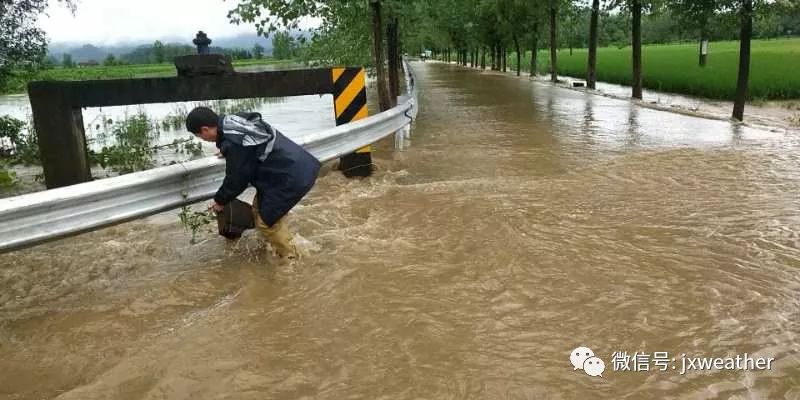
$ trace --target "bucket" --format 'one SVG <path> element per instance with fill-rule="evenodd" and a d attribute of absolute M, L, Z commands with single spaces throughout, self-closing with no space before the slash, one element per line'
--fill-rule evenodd
<path fill-rule="evenodd" d="M 237 198 L 225 205 L 222 211 L 217 214 L 217 221 L 219 234 L 231 240 L 240 238 L 242 234 L 245 230 L 254 228 L 255 224 L 251 205 L 238 199 Z"/>

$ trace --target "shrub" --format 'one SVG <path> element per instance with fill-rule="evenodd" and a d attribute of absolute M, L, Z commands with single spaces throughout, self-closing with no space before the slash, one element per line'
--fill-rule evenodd
<path fill-rule="evenodd" d="M 109 168 L 121 174 L 144 170 L 153 167 L 153 155 L 156 151 L 152 146 L 153 142 L 158 138 L 160 133 L 157 126 L 142 110 L 140 112 L 131 117 L 127 116 L 122 120 L 115 122 L 112 128 L 113 139 L 115 143 L 109 146 L 104 146 L 99 153 L 89 153 L 92 161 L 104 168 Z M 104 142 L 109 138 L 101 137 Z"/>
<path fill-rule="evenodd" d="M 10 116 L 0 116 L 0 157 L 5 158 L 10 164 L 23 164 L 27 165 L 36 164 L 40 164 L 40 153 L 39 149 L 38 138 L 32 121 L 25 122 Z"/>

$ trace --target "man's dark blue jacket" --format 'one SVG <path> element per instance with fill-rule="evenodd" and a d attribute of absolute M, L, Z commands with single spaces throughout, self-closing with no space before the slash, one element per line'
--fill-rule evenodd
<path fill-rule="evenodd" d="M 225 205 L 239 195 L 250 185 L 256 188 L 259 201 L 259 209 L 262 220 L 270 227 L 292 209 L 314 185 L 321 165 L 317 159 L 303 148 L 266 124 L 275 135 L 271 150 L 263 162 L 258 159 L 266 150 L 267 143 L 255 146 L 244 146 L 232 138 L 234 134 L 227 134 L 223 129 L 223 116 L 219 123 L 216 145 L 226 160 L 226 177 L 213 199 L 220 205 Z M 236 114 L 246 119 L 261 118 L 258 113 Z"/>

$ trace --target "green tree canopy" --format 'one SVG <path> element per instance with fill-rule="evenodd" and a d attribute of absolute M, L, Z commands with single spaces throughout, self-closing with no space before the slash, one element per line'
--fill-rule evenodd
<path fill-rule="evenodd" d="M 38 18 L 48 4 L 48 0 L 0 0 L 0 89 L 4 89 L 14 70 L 19 68 L 31 70 L 39 66 L 45 60 L 47 44 L 45 33 L 37 25 Z M 63 3 L 73 11 L 75 6 L 73 0 L 58 0 L 59 3 Z"/>
<path fill-rule="evenodd" d="M 273 58 L 280 59 L 292 59 L 296 54 L 297 46 L 294 39 L 288 31 L 274 32 L 272 41 L 273 49 Z"/>
<path fill-rule="evenodd" d="M 264 47 L 257 43 L 253 47 L 252 51 L 253 57 L 257 59 L 262 59 L 264 55 Z"/>

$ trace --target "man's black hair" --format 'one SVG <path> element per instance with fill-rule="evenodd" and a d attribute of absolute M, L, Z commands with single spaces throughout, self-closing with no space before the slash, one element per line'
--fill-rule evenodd
<path fill-rule="evenodd" d="M 212 110 L 206 107 L 196 107 L 187 115 L 186 122 L 186 129 L 196 135 L 200 133 L 201 127 L 218 127 L 219 116 Z"/>

